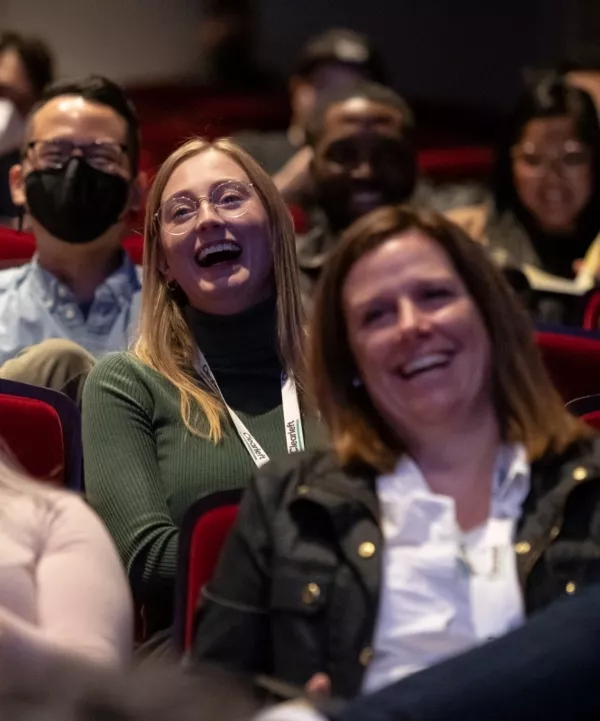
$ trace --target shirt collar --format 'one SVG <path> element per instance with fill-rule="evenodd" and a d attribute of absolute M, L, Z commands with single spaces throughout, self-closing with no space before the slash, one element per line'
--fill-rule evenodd
<path fill-rule="evenodd" d="M 525 447 L 520 443 L 502 445 L 498 454 L 492 488 L 492 505 L 507 511 L 514 501 L 521 505 L 529 489 L 531 471 Z M 431 492 L 421 471 L 412 458 L 405 454 L 399 460 L 392 474 L 395 487 L 401 489 L 403 493 L 422 491 Z"/>
<path fill-rule="evenodd" d="M 122 263 L 97 288 L 93 298 L 108 293 L 111 297 L 122 309 L 129 306 L 133 295 L 140 290 L 141 284 L 135 267 L 125 251 Z M 31 277 L 44 303 L 49 306 L 67 302 L 71 303 L 75 302 L 72 291 L 53 274 L 40 266 L 37 252 L 32 259 L 30 266 Z"/>
<path fill-rule="evenodd" d="M 513 518 L 518 517 L 521 512 L 522 505 L 530 490 L 531 468 L 525 447 L 520 443 L 502 445 L 498 458 L 492 486 L 491 515 L 498 518 L 506 517 Z"/>

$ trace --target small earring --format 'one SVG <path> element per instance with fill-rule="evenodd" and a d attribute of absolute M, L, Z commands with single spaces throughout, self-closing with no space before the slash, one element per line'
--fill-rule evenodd
<path fill-rule="evenodd" d="M 171 293 L 175 292 L 178 287 L 177 281 L 173 280 L 172 281 L 168 281 L 166 284 L 167 291 Z"/>
<path fill-rule="evenodd" d="M 352 380 L 352 383 L 353 387 L 358 388 L 364 385 L 362 379 L 357 376 Z"/>

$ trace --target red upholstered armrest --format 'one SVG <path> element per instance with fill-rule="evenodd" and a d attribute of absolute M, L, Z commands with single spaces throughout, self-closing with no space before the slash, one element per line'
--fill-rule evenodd
<path fill-rule="evenodd" d="M 19 462 L 33 476 L 41 480 L 50 480 L 61 484 L 65 484 L 65 467 L 63 434 L 59 415 L 53 407 L 41 401 L 23 397 L 0 394 L 0 433 Z"/>
<path fill-rule="evenodd" d="M 186 609 L 185 648 L 189 649 L 192 642 L 192 633 L 194 616 L 197 602 L 200 591 L 205 584 L 209 582 L 214 572 L 227 536 L 236 518 L 238 510 L 238 505 L 226 505 L 215 509 L 201 516 L 194 528 L 190 541 Z"/>

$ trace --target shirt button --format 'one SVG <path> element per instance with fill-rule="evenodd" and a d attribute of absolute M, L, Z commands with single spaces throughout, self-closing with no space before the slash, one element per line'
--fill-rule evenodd
<path fill-rule="evenodd" d="M 374 654 L 374 649 L 370 646 L 366 646 L 360 651 L 359 658 L 359 662 L 363 667 L 367 667 L 371 662 L 373 658 Z"/>
<path fill-rule="evenodd" d="M 531 549 L 531 545 L 527 542 L 520 542 L 516 544 L 515 545 L 515 550 L 518 555 L 523 555 L 529 553 Z"/>
<path fill-rule="evenodd" d="M 570 595 L 576 594 L 575 593 L 577 589 L 577 588 L 576 584 L 572 581 L 571 581 L 566 584 L 565 588 L 565 592 Z"/>
<path fill-rule="evenodd" d="M 70 307 L 66 309 L 64 314 L 65 316 L 68 320 L 72 320 L 75 316 L 75 310 Z"/>
<path fill-rule="evenodd" d="M 312 605 L 317 601 L 321 594 L 321 590 L 317 583 L 311 582 L 305 586 L 302 592 L 302 602 L 306 605 Z"/>
<path fill-rule="evenodd" d="M 366 559 L 371 558 L 375 553 L 376 549 L 375 545 L 371 542 L 365 542 L 361 543 L 358 549 L 358 553 L 361 558 Z"/>
<path fill-rule="evenodd" d="M 572 474 L 573 479 L 578 482 L 582 481 L 586 479 L 588 475 L 587 469 L 582 466 L 577 466 L 574 470 Z"/>

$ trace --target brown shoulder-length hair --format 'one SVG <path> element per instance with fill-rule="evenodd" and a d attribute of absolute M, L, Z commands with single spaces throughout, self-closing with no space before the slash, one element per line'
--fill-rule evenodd
<path fill-rule="evenodd" d="M 494 402 L 503 438 L 509 442 L 523 442 L 532 461 L 549 451 L 560 452 L 575 440 L 592 434 L 588 427 L 567 412 L 546 371 L 533 338 L 533 330 L 529 317 L 500 271 L 495 267 L 481 245 L 473 242 L 461 229 L 440 215 L 418 211 L 401 205 L 379 208 L 360 219 L 349 228 L 329 258 L 317 291 L 310 335 L 311 341 L 310 363 L 314 395 L 325 422 L 330 430 L 334 448 L 342 464 L 366 464 L 382 472 L 391 471 L 405 447 L 377 411 L 364 388 L 353 385 L 357 370 L 348 340 L 342 300 L 344 283 L 353 265 L 362 257 L 394 236 L 410 230 L 417 230 L 440 245 L 448 256 L 480 312 L 492 346 L 492 377 Z"/>
<path fill-rule="evenodd" d="M 216 395 L 199 385 L 193 366 L 196 344 L 182 312 L 182 298 L 168 289 L 166 280 L 160 270 L 162 249 L 158 214 L 164 189 L 174 170 L 187 160 L 211 149 L 224 153 L 245 171 L 266 211 L 273 259 L 274 279 L 277 298 L 277 327 L 278 349 L 282 365 L 295 382 L 300 394 L 305 386 L 305 323 L 299 287 L 294 230 L 290 214 L 271 179 L 252 157 L 231 140 L 221 139 L 212 142 L 198 137 L 188 141 L 172 153 L 159 169 L 148 197 L 144 231 L 143 279 L 142 289 L 140 334 L 132 352 L 138 359 L 164 376 L 178 389 L 180 398 L 180 412 L 185 425 L 192 434 L 209 439 L 216 444 L 222 437 L 223 403 Z M 208 434 L 203 430 L 197 410 L 202 412 L 208 424 Z"/>

